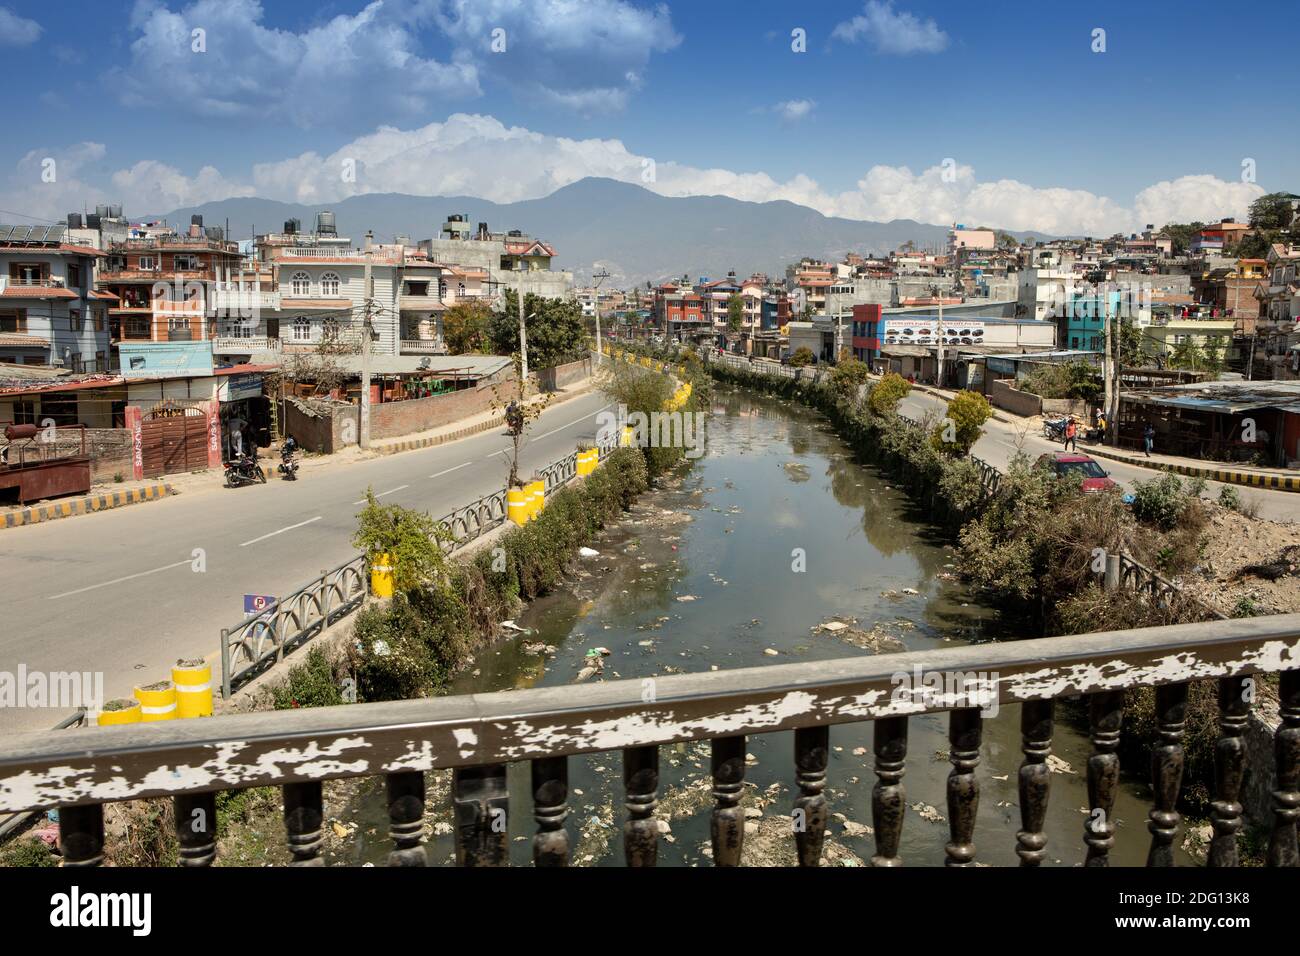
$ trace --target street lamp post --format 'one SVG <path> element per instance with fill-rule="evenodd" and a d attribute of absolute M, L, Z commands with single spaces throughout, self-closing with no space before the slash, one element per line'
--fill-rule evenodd
<path fill-rule="evenodd" d="M 602 361 L 603 351 L 601 336 L 599 292 L 600 285 L 605 279 L 610 277 L 610 273 L 603 269 L 599 272 L 594 274 L 593 278 L 597 280 L 594 289 L 594 304 L 597 354 L 596 361 L 598 365 Z"/>

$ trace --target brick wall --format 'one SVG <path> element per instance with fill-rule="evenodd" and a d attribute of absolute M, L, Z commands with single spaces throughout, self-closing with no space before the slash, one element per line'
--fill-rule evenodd
<path fill-rule="evenodd" d="M 537 374 L 540 387 L 543 391 L 557 391 L 571 386 L 591 376 L 591 358 L 585 358 L 573 362 L 547 369 L 540 369 Z"/>
<path fill-rule="evenodd" d="M 289 401 L 284 403 L 285 413 L 284 424 L 285 430 L 304 450 L 324 454 L 331 454 L 348 445 L 357 445 L 359 430 L 359 406 L 343 403 L 331 403 L 321 406 L 321 414 L 309 414 L 295 402 Z"/>
<path fill-rule="evenodd" d="M 1014 388 L 1008 378 L 991 381 L 988 386 L 988 397 L 991 404 L 1021 416 L 1027 417 L 1040 414 L 1042 410 L 1042 399 L 1038 396 Z"/>
<path fill-rule="evenodd" d="M 132 476 L 131 454 L 132 442 L 130 429 L 122 428 L 86 428 L 86 449 L 91 459 L 91 480 L 112 479 L 118 472 L 128 479 Z M 53 450 L 46 453 L 51 457 L 66 457 L 81 454 L 81 437 L 76 429 L 58 431 Z M 40 455 L 41 451 L 29 448 L 25 453 L 29 460 Z M 11 458 L 15 464 L 19 459 L 19 453 L 16 447 Z M 0 446 L 6 445 L 6 441 L 0 432 Z M 19 441 L 17 445 L 27 445 L 26 441 Z M 42 444 L 41 449 L 50 447 Z"/>
<path fill-rule="evenodd" d="M 496 391 L 488 385 L 479 385 L 449 393 L 426 398 L 371 405 L 370 434 L 372 439 L 393 438 L 440 427 L 488 411 L 497 397 Z M 508 395 L 508 390 L 502 390 L 502 398 Z"/>

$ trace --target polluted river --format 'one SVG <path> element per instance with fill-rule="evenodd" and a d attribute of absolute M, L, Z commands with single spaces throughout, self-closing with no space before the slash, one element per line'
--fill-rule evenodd
<path fill-rule="evenodd" d="M 448 686 L 451 695 L 609 679 L 626 679 L 933 648 L 1030 636 L 977 600 L 958 577 L 957 552 L 917 505 L 881 471 L 859 461 L 821 416 L 799 405 L 740 389 L 717 387 L 705 455 L 667 477 L 591 545 L 598 554 L 579 558 L 562 588 L 532 603 L 515 622 L 519 627 L 485 648 Z M 868 865 L 875 846 L 871 830 L 872 724 L 833 725 L 826 788 L 828 819 L 823 866 Z M 946 713 L 910 718 L 901 860 L 908 866 L 941 865 L 949 836 L 945 791 L 949 769 Z M 790 813 L 795 797 L 792 732 L 747 737 L 745 865 L 795 865 Z M 711 866 L 709 743 L 666 745 L 660 750 L 659 865 Z M 1016 865 L 1015 834 L 1020 825 L 1017 774 L 1022 758 L 1018 706 L 1004 705 L 985 724 L 977 774 L 981 793 L 974 841 L 979 864 Z M 623 866 L 622 757 L 616 752 L 569 758 L 568 827 L 572 865 Z M 1054 738 L 1045 866 L 1081 864 L 1088 803 L 1085 773 L 1090 743 L 1059 707 Z M 327 854 L 338 862 L 383 864 L 391 847 L 382 779 L 363 785 L 342 817 L 350 838 Z M 1117 795 L 1113 865 L 1143 865 L 1147 849 L 1148 786 L 1126 776 Z M 529 865 L 534 831 L 528 764 L 510 765 L 509 845 L 512 865 Z M 426 836 L 431 865 L 454 862 L 448 772 L 430 775 Z M 600 672 L 581 675 L 599 659 Z M 1176 862 L 1192 862 L 1178 849 Z"/>

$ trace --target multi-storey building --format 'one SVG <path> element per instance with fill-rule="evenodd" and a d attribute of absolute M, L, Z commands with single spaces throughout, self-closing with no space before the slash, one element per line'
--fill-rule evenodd
<path fill-rule="evenodd" d="M 494 299 L 505 289 L 518 290 L 522 287 L 525 294 L 551 298 L 565 298 L 571 293 L 573 282 L 573 272 L 552 270 L 552 264 L 557 252 L 551 245 L 528 236 L 518 229 L 503 233 L 490 233 L 486 223 L 480 222 L 476 231 L 471 232 L 466 214 L 454 214 L 444 223 L 441 236 L 420 241 L 419 249 L 430 261 L 474 269 L 483 272 L 489 293 Z"/>
<path fill-rule="evenodd" d="M 104 254 L 94 248 L 66 242 L 65 227 L 0 225 L 0 362 L 62 366 L 76 372 L 105 372 L 111 365 L 107 310 L 112 298 L 95 290 L 97 264 Z"/>

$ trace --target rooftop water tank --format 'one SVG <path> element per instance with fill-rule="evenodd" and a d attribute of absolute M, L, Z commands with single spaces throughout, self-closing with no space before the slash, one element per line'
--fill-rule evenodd
<path fill-rule="evenodd" d="M 316 233 L 323 234 L 331 235 L 336 234 L 336 225 L 335 214 L 331 211 L 323 211 L 317 214 L 316 221 Z"/>

